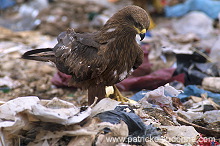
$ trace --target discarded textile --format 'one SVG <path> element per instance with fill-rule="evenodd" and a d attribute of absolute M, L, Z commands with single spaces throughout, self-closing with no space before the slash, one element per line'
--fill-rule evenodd
<path fill-rule="evenodd" d="M 185 85 L 193 84 L 197 85 L 201 85 L 203 78 L 213 76 L 219 76 L 219 72 L 218 65 L 214 63 L 206 63 L 206 58 L 196 53 L 192 54 L 176 54 L 177 62 L 177 67 L 174 74 L 175 75 L 182 73 L 186 74 L 185 75 Z"/>
<path fill-rule="evenodd" d="M 135 91 L 143 89 L 148 89 L 150 90 L 155 89 L 160 86 L 165 85 L 165 84 L 170 82 L 176 80 L 184 82 L 183 80 L 183 76 L 181 75 L 173 77 L 173 74 L 175 70 L 174 68 L 168 68 L 166 69 L 161 69 L 154 72 L 148 75 L 136 77 L 130 77 L 117 84 L 117 87 L 122 90 L 127 91 L 131 90 Z"/>
<path fill-rule="evenodd" d="M 216 103 L 220 104 L 220 94 L 211 92 L 209 91 L 198 88 L 196 85 L 189 85 L 185 87 L 184 92 L 179 94 L 178 97 L 179 98 L 183 101 L 186 100 L 187 97 L 192 96 L 196 96 L 200 97 L 202 93 L 203 94 L 207 94 L 208 97 L 213 98 L 213 99 Z"/>

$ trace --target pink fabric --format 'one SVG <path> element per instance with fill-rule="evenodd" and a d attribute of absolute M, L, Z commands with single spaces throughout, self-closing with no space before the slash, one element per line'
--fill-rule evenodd
<path fill-rule="evenodd" d="M 184 76 L 182 75 L 174 77 L 172 77 L 173 74 L 175 70 L 176 69 L 170 68 L 166 69 L 162 69 L 154 72 L 148 75 L 138 77 L 134 77 L 132 76 L 128 78 L 117 84 L 117 86 L 120 90 L 127 91 L 135 90 L 148 89 L 150 90 L 158 88 L 160 86 L 165 85 L 165 84 L 175 80 L 182 81 L 183 81 Z"/>
<path fill-rule="evenodd" d="M 52 83 L 53 84 L 57 86 L 58 87 L 68 87 L 68 83 L 71 78 L 71 76 L 58 71 L 56 74 L 55 73 L 51 81 Z"/>

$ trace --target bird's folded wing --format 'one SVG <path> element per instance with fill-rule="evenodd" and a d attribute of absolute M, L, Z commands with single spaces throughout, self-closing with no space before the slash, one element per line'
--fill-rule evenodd
<path fill-rule="evenodd" d="M 101 54 L 98 54 L 101 45 L 94 41 L 92 34 L 79 34 L 74 32 L 74 30 L 68 30 L 70 31 L 62 32 L 58 37 L 58 43 L 54 48 L 55 55 L 57 59 L 56 64 L 58 69 L 62 72 L 72 75 L 74 80 L 78 82 L 88 80 L 98 76 L 106 69 L 108 62 L 109 64 L 108 59 L 104 58 L 107 57 Z"/>

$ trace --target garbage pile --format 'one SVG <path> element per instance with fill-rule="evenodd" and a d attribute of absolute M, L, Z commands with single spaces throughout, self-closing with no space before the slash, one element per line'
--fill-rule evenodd
<path fill-rule="evenodd" d="M 0 18 L 0 121 L 1 132 L 0 130 L 1 145 L 26 145 L 30 146 L 45 145 L 66 145 L 70 146 L 85 145 L 104 145 L 111 146 L 116 145 L 120 146 L 129 145 L 182 145 L 215 146 L 220 145 L 220 65 L 218 61 L 220 57 L 220 44 L 219 1 L 208 0 L 196 1 L 188 0 L 178 1 L 161 1 L 151 4 L 145 4 L 152 18 L 152 22 L 156 25 L 149 30 L 144 40 L 140 44 L 144 52 L 144 63 L 133 72 L 131 76 L 116 85 L 129 100 L 125 103 L 121 103 L 110 98 L 106 98 L 97 103 L 96 100 L 91 106 L 87 106 L 87 93 L 79 88 L 68 86 L 69 76 L 57 71 L 53 64 L 49 63 L 21 60 L 21 55 L 29 49 L 52 47 L 57 43 L 56 36 L 70 27 L 79 32 L 90 32 L 98 30 L 108 19 L 115 12 L 126 5 L 134 3 L 136 1 L 118 0 L 106 0 L 100 1 L 92 0 L 62 0 L 58 1 L 52 0 L 47 1 L 41 0 L 26 1 L 18 0 L 2 0 L 0 6 L 1 11 Z M 158 15 L 158 7 L 163 15 Z"/>
<path fill-rule="evenodd" d="M 176 143 L 181 144 L 210 144 L 218 145 L 217 139 L 220 135 L 218 128 L 219 124 L 219 113 L 220 106 L 204 95 L 205 100 L 195 96 L 191 96 L 189 100 L 183 104 L 180 101 L 177 97 L 182 91 L 177 90 L 169 85 L 164 85 L 152 91 L 140 94 L 144 97 L 136 103 L 137 104 L 132 106 L 126 105 L 120 105 L 120 102 L 107 98 L 103 99 L 99 103 L 95 103 L 88 107 L 84 106 L 78 107 L 69 102 L 55 98 L 48 100 L 40 100 L 37 96 L 19 97 L 7 102 L 2 102 L 0 108 L 0 118 L 2 119 L 0 123 L 1 128 L 1 145 L 26 145 L 30 146 L 43 145 L 121 145 L 129 144 L 134 145 L 171 145 Z"/>

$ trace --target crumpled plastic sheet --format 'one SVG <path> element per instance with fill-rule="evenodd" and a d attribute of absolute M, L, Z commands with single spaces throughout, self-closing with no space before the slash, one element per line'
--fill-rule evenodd
<path fill-rule="evenodd" d="M 177 112 L 185 116 L 188 121 L 193 122 L 197 120 L 199 120 L 203 119 L 205 121 L 203 122 L 211 123 L 220 122 L 220 117 L 216 115 L 219 115 L 220 114 L 220 110 L 215 110 L 203 112 L 194 112 L 190 110 L 189 111 L 185 112 L 187 111 L 179 111 Z"/>
<path fill-rule="evenodd" d="M 136 93 L 132 96 L 129 98 L 129 99 L 137 101 L 141 100 L 143 97 L 144 99 L 144 97 L 147 93 L 148 92 L 151 90 L 143 90 L 141 91 L 140 91 Z"/>
<path fill-rule="evenodd" d="M 171 85 L 167 86 L 169 85 L 167 84 L 163 87 L 165 87 L 164 90 L 165 90 L 164 93 L 165 96 L 176 97 L 178 96 L 176 95 L 178 95 L 181 90 L 179 90 L 174 89 L 174 87 L 170 86 Z M 150 90 L 142 90 L 136 93 L 132 96 L 128 99 L 130 99 L 135 101 L 139 101 L 140 100 L 146 96 L 148 92 L 152 91 Z M 172 88 L 170 88 L 171 90 L 169 90 L 169 86 Z M 177 93 L 176 91 L 178 91 L 178 94 Z M 173 88 L 174 90 L 172 90 Z M 177 94 L 174 94 L 175 93 Z"/>
<path fill-rule="evenodd" d="M 216 42 L 210 43 L 213 45 L 209 48 L 211 48 L 210 53 L 209 55 L 213 62 L 219 62 L 220 58 L 220 46 L 219 48 L 220 44 L 220 35 L 217 36 L 219 37 L 214 37 L 218 39 L 214 41 Z M 219 18 L 220 20 L 220 16 L 219 14 Z"/>
<path fill-rule="evenodd" d="M 91 108 L 87 108 L 87 110 L 83 112 L 80 112 L 80 109 L 72 104 L 57 98 L 53 98 L 52 101 L 41 100 L 40 101 L 38 97 L 29 96 L 31 97 L 20 97 L 7 102 L 4 104 L 0 106 L 0 111 L 1 111 L 0 115 L 0 119 L 11 120 L 10 122 L 6 121 L 4 122 L 0 122 L 0 127 L 7 127 L 8 123 L 10 125 L 15 125 L 19 123 L 21 119 L 20 115 L 19 114 L 21 113 L 29 115 L 35 116 L 36 119 L 46 122 L 53 122 L 59 124 L 68 125 L 78 123 L 80 122 L 91 114 Z"/>
<path fill-rule="evenodd" d="M 42 121 L 47 122 L 51 122 L 59 124 L 68 125 L 81 122 L 83 120 L 89 116 L 91 112 L 91 108 L 90 107 L 86 110 L 80 113 L 80 109 L 76 107 L 72 104 L 55 98 L 51 101 L 41 100 L 40 101 L 38 97 L 29 96 L 31 97 L 20 97 L 9 101 L 0 106 L 0 120 L 1 118 L 0 125 L 0 145 L 6 146 L 8 145 L 12 145 L 13 134 L 14 135 L 18 134 L 21 130 L 29 127 L 30 129 L 30 122 Z"/>
<path fill-rule="evenodd" d="M 103 112 L 107 110 L 113 110 L 120 103 L 116 101 L 108 98 L 102 100 L 92 108 L 90 107 L 83 111 L 77 107 L 73 104 L 57 98 L 53 98 L 52 100 L 41 100 L 35 96 L 30 96 L 26 97 L 19 97 L 4 103 L 0 107 L 0 144 L 5 146 L 12 145 L 13 138 L 17 137 L 22 130 L 28 131 L 33 128 L 34 128 L 35 122 L 41 122 L 42 124 L 51 123 L 51 128 L 55 125 L 64 125 L 62 126 L 78 124 L 79 123 L 88 117 Z M 74 131 L 65 131 L 65 129 L 58 131 L 50 132 L 52 131 L 46 131 L 42 128 L 38 136 L 34 139 L 40 143 L 45 140 L 47 144 L 48 137 L 58 139 L 65 135 L 88 135 L 97 134 L 97 131 L 94 131 L 82 128 Z"/>
<path fill-rule="evenodd" d="M 172 25 L 174 30 L 179 34 L 186 34 L 190 33 L 197 34 L 195 35 L 199 37 L 197 38 L 210 38 L 212 33 L 214 32 L 213 24 L 213 20 L 202 12 L 194 11 L 193 11 L 184 16 L 178 20 L 175 21 L 174 20 Z M 207 31 L 204 31 L 205 30 Z"/>
<path fill-rule="evenodd" d="M 203 94 L 207 94 L 207 97 L 209 97 L 213 99 L 213 101 L 217 103 L 218 104 L 220 104 L 220 94 L 211 92 L 209 91 L 198 88 L 196 85 L 189 85 L 184 88 L 184 92 L 178 95 L 178 97 L 179 99 L 180 97 L 181 101 L 187 100 L 185 99 L 188 98 L 190 96 L 195 96 L 200 97 L 202 93 Z"/>
<path fill-rule="evenodd" d="M 143 122 L 139 116 L 134 113 L 133 109 L 127 106 L 118 106 L 113 110 L 104 112 L 97 115 L 103 122 L 109 122 L 113 124 L 117 124 L 120 123 L 121 120 L 125 122 L 127 124 L 129 132 L 129 136 L 127 137 L 145 137 L 143 138 L 150 137 L 155 137 L 160 136 L 161 133 L 158 131 L 156 127 L 153 127 L 153 125 L 150 125 L 146 126 Z M 140 144 L 139 142 L 131 141 L 133 142 L 129 142 L 129 144 Z M 107 128 L 105 132 L 109 132 Z"/>
<path fill-rule="evenodd" d="M 167 6 L 164 8 L 165 12 L 165 15 L 168 17 L 179 17 L 184 15 L 190 11 L 201 11 L 205 13 L 210 17 L 214 19 L 218 18 L 218 15 L 220 11 L 220 1 L 212 0 L 186 0 L 184 3 L 175 5 L 176 6 Z"/>
<path fill-rule="evenodd" d="M 144 106 L 145 108 L 149 106 L 149 103 L 162 106 L 167 106 L 171 108 L 173 108 L 172 101 L 172 97 L 176 97 L 182 92 L 181 90 L 177 90 L 173 87 L 168 84 L 164 85 L 166 86 L 161 86 L 154 90 L 150 91 L 145 94 L 144 98 L 142 98 L 139 102 L 143 108 Z"/>
<path fill-rule="evenodd" d="M 19 5 L 13 10 L 16 10 L 18 16 L 14 17 L 0 18 L 0 25 L 15 31 L 20 31 L 31 30 L 37 27 L 41 22 L 39 19 L 36 19 L 37 15 L 38 17 L 39 12 L 48 7 L 48 1 L 46 0 L 31 0 L 33 1 L 28 1 L 24 3 L 21 5 L 17 4 Z M 3 4 L 10 4 L 11 5 L 7 5 L 3 8 L 6 8 L 15 4 L 15 3 L 16 2 L 10 0 L 9 2 L 11 1 L 11 3 L 5 3 L 3 0 Z M 0 10 L 1 8 L 1 4 L 2 0 L 0 2 Z"/>
<path fill-rule="evenodd" d="M 6 86 L 12 89 L 13 88 L 15 88 L 19 86 L 21 84 L 17 81 L 15 81 L 10 78 L 11 77 L 5 76 L 2 78 L 0 78 L 0 87 L 5 86 Z"/>

